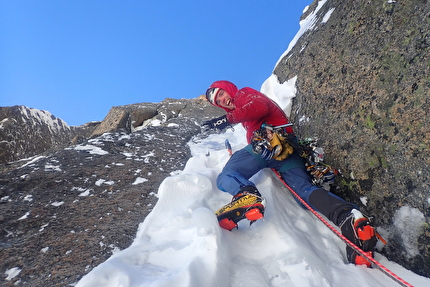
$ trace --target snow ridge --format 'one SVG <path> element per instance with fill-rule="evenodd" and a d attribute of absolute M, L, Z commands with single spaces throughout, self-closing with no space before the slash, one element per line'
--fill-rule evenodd
<path fill-rule="evenodd" d="M 316 16 L 319 10 L 323 7 L 327 0 L 320 0 L 318 3 L 317 8 L 304 19 L 305 20 L 300 21 L 300 28 L 299 30 L 293 39 L 289 44 L 288 48 L 287 49 L 280 57 L 278 61 L 275 66 L 275 68 L 277 67 L 279 63 L 292 49 L 303 34 L 307 31 L 316 29 L 316 24 L 318 20 L 317 16 Z M 324 17 L 322 21 L 322 24 L 328 21 L 329 18 L 334 9 L 331 9 Z M 310 7 L 306 7 L 303 12 L 305 12 Z"/>
<path fill-rule="evenodd" d="M 47 111 L 30 108 L 24 106 L 20 106 L 19 109 L 23 116 L 22 120 L 25 124 L 27 121 L 34 126 L 39 125 L 46 125 L 52 133 L 57 133 L 71 130 L 67 123 L 60 119 L 54 116 L 49 112 Z"/>

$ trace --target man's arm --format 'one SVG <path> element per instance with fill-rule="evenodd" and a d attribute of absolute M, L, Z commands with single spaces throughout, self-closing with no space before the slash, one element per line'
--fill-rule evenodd
<path fill-rule="evenodd" d="M 227 119 L 226 115 L 206 121 L 201 124 L 202 127 L 208 129 L 215 129 L 222 130 L 226 128 L 231 125 Z"/>
<path fill-rule="evenodd" d="M 270 101 L 266 101 L 261 95 L 255 94 L 255 95 L 251 94 L 245 99 L 250 99 L 242 105 L 237 107 L 233 110 L 227 113 L 227 119 L 230 123 L 234 124 L 239 123 L 250 121 L 258 121 L 265 117 L 269 113 L 269 109 L 268 104 L 271 104 Z"/>

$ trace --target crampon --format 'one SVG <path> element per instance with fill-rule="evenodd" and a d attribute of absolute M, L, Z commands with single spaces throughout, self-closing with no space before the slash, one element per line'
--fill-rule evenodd
<path fill-rule="evenodd" d="M 215 212 L 221 228 L 231 231 L 233 229 L 238 227 L 238 222 L 244 219 L 249 220 L 251 224 L 257 220 L 264 218 L 265 204 L 264 198 L 260 195 L 253 192 L 244 191 L 233 197 L 232 201 Z"/>

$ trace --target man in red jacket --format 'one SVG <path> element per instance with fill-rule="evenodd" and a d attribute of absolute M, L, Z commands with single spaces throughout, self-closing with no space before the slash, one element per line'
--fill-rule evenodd
<path fill-rule="evenodd" d="M 368 219 L 362 215 L 357 206 L 344 200 L 330 192 L 313 185 L 305 168 L 303 160 L 288 142 L 292 144 L 295 139 L 294 133 L 291 127 L 282 128 L 281 135 L 275 140 L 270 128 L 289 124 L 287 116 L 277 104 L 265 95 L 254 89 L 247 87 L 239 89 L 232 83 L 227 81 L 215 81 L 206 92 L 206 99 L 213 105 L 226 110 L 226 115 L 203 123 L 206 128 L 222 130 L 233 124 L 241 123 L 245 129 L 248 145 L 233 154 L 217 178 L 217 185 L 220 190 L 230 193 L 233 197 L 232 202 L 216 212 L 221 226 L 230 230 L 237 226 L 237 222 L 233 222 L 227 218 L 231 207 L 243 204 L 246 209 L 242 219 L 247 218 L 251 220 L 262 218 L 264 213 L 264 202 L 254 183 L 249 180 L 254 174 L 264 168 L 271 168 L 279 171 L 284 181 L 308 204 L 341 228 L 343 234 L 358 246 L 373 256 L 373 252 L 377 239 Z M 353 263 L 371 265 L 366 260 L 349 247 L 347 247 L 348 260 Z M 364 240 L 356 236 L 358 229 L 370 232 L 370 236 Z"/>
<path fill-rule="evenodd" d="M 250 142 L 254 131 L 260 129 L 263 123 L 269 124 L 273 126 L 283 125 L 288 123 L 288 118 L 278 105 L 269 98 L 261 93 L 253 89 L 248 87 L 238 90 L 236 86 L 232 83 L 227 81 L 217 81 L 212 84 L 210 89 L 212 92 L 208 94 L 211 95 L 216 96 L 216 102 L 212 102 L 209 98 L 208 100 L 214 105 L 223 109 L 227 112 L 226 119 L 230 124 L 242 123 L 242 124 L 247 132 L 247 138 L 249 144 Z M 289 127 L 286 132 L 293 133 L 292 127 Z"/>

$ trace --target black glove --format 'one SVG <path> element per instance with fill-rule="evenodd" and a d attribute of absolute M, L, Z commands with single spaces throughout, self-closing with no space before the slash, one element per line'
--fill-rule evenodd
<path fill-rule="evenodd" d="M 202 127 L 206 128 L 207 129 L 215 129 L 222 130 L 230 126 L 230 124 L 227 120 L 226 116 L 225 115 L 218 118 L 215 118 L 213 119 L 202 123 Z"/>

